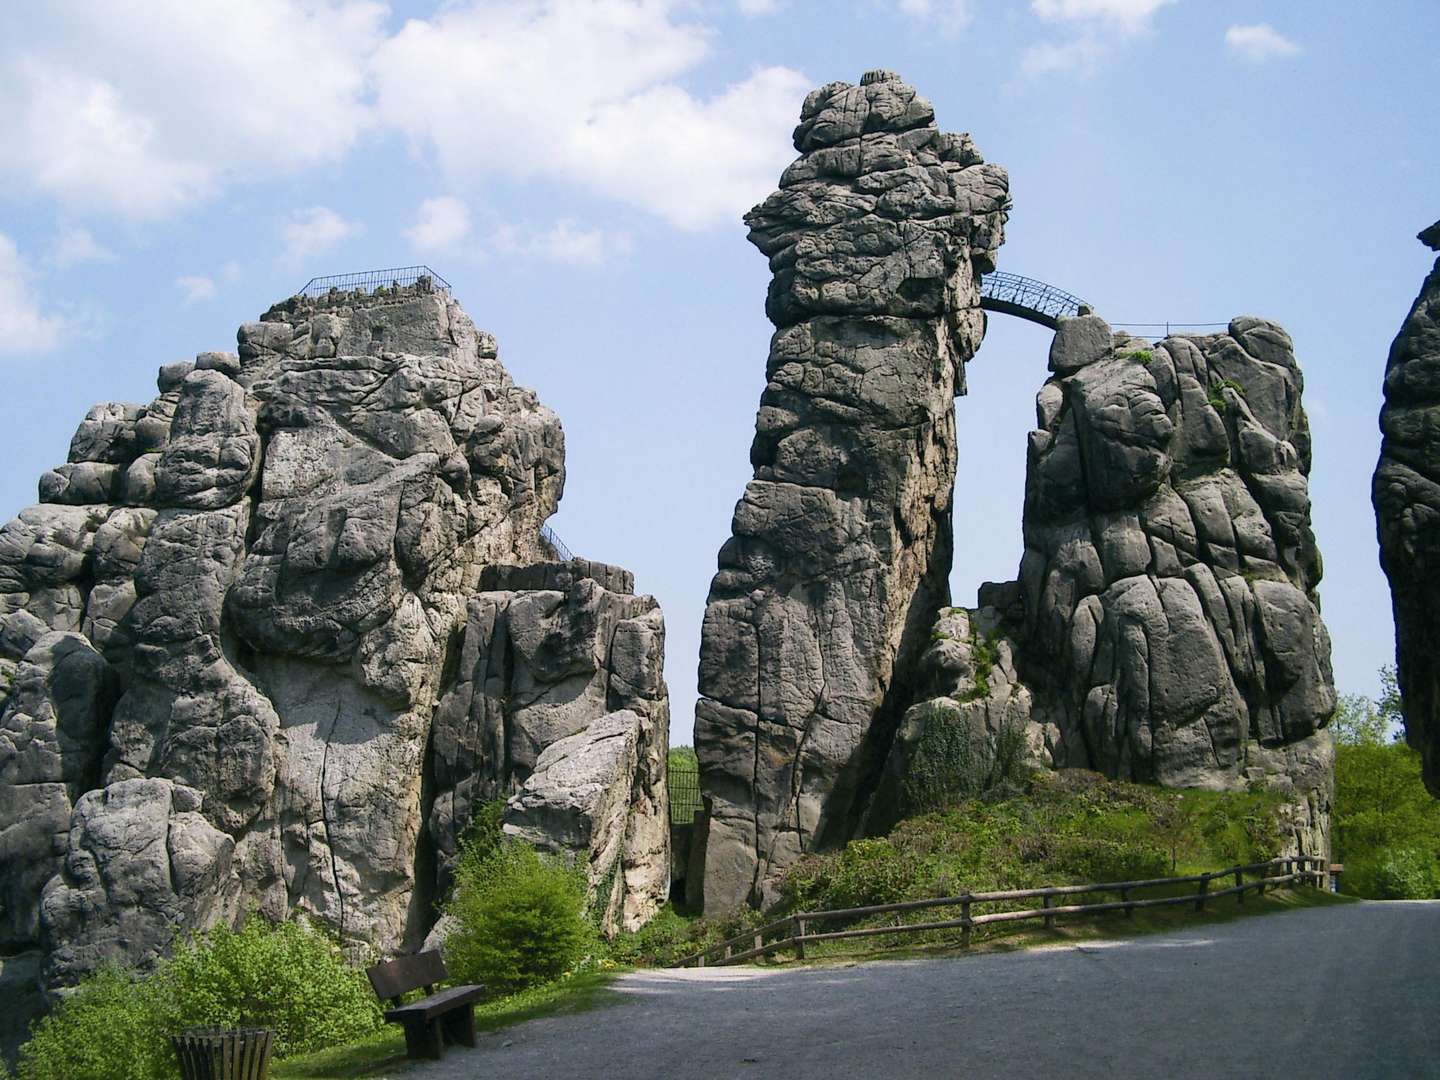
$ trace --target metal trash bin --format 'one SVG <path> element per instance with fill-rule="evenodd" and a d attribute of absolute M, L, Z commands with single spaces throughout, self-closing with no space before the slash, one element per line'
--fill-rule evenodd
<path fill-rule="evenodd" d="M 183 1080 L 266 1080 L 275 1032 L 267 1028 L 191 1028 L 170 1037 L 177 1056 Z"/>

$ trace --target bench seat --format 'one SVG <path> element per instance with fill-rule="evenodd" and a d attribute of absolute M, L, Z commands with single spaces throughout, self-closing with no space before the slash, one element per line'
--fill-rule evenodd
<path fill-rule="evenodd" d="M 464 985 L 436 990 L 435 985 L 449 976 L 439 952 L 425 952 L 377 964 L 367 970 L 367 975 L 378 997 L 392 1006 L 384 1012 L 385 1021 L 401 1024 L 405 1032 L 408 1057 L 440 1060 L 445 1044 L 476 1045 L 473 1004 L 485 995 L 483 985 Z M 423 987 L 427 996 L 410 1004 L 402 1004 L 404 994 Z"/>

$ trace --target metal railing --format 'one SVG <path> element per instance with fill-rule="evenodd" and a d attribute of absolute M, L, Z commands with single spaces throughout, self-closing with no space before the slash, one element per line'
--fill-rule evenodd
<path fill-rule="evenodd" d="M 543 545 L 548 547 L 555 556 L 556 561 L 569 562 L 575 559 L 574 554 L 548 525 L 542 525 L 540 529 L 540 538 Z"/>
<path fill-rule="evenodd" d="M 1263 895 L 1266 889 L 1299 882 L 1324 888 L 1329 862 L 1314 856 L 1291 856 L 1195 875 L 1144 880 L 977 893 L 858 908 L 798 913 L 723 941 L 683 960 L 678 966 L 723 966 L 793 948 L 798 959 L 804 959 L 806 943 L 810 942 L 955 929 L 961 930 L 961 947 L 969 947 L 975 926 L 1042 919 L 1047 930 L 1053 928 L 1058 917 L 1123 911 L 1128 918 L 1135 910 L 1191 903 L 1202 913 L 1209 901 L 1233 894 L 1242 905 L 1248 890 Z M 923 922 L 864 927 L 817 933 L 808 932 L 810 924 L 863 918 L 945 907 L 961 909 L 958 917 Z M 1042 907 L 972 914 L 974 905 L 1041 899 Z M 1194 884 L 1194 893 L 1134 900 L 1133 891 Z M 1099 893 L 1117 893 L 1120 900 L 1086 904 L 1056 905 L 1055 898 Z M 1234 885 L 1211 891 L 1210 882 L 1233 878 Z M 1246 874 L 1264 873 L 1262 877 L 1246 881 Z M 1280 874 L 1268 873 L 1279 867 Z"/>
<path fill-rule="evenodd" d="M 983 275 L 980 288 L 981 307 L 987 310 L 1008 314 L 1034 322 L 1055 330 L 1061 318 L 1072 317 L 1092 310 L 1091 306 L 1080 298 L 1040 281 L 1013 274 L 996 271 Z"/>
<path fill-rule="evenodd" d="M 435 291 L 451 292 L 451 285 L 426 265 L 403 267 L 389 268 L 312 278 L 297 294 L 302 296 L 321 297 L 333 292 L 359 292 L 372 293 L 379 289 L 402 288 L 425 284 Z"/>

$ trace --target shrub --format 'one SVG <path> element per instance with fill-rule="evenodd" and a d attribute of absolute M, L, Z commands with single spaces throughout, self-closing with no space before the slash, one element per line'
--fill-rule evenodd
<path fill-rule="evenodd" d="M 917 868 L 915 860 L 906 856 L 887 839 L 863 839 L 850 842 L 842 851 L 830 856 L 811 856 L 798 861 L 782 881 L 781 893 L 788 906 L 800 909 L 813 910 L 860 907 L 899 902 L 909 898 L 916 884 Z"/>
<path fill-rule="evenodd" d="M 620 933 L 607 947 L 607 958 L 616 964 L 670 967 L 699 950 L 696 921 L 680 916 L 671 905 L 667 904 L 653 918 L 637 931 Z"/>
<path fill-rule="evenodd" d="M 360 1039 L 382 1025 L 381 1009 L 363 972 L 347 963 L 337 944 L 321 931 L 297 922 L 272 923 L 253 914 L 239 932 L 220 927 L 179 947 L 161 973 L 172 1010 L 172 1028 L 207 1025 L 224 1027 L 261 1026 L 276 1030 L 275 1054 L 282 1058 Z"/>
<path fill-rule="evenodd" d="M 19 1078 L 25 1080 L 169 1080 L 178 1073 L 167 1035 L 192 1026 L 265 1026 L 276 1030 L 275 1054 L 282 1057 L 359 1039 L 382 1025 L 379 1006 L 362 971 L 349 967 L 336 944 L 322 932 L 297 923 L 272 924 L 253 914 L 241 931 L 219 928 L 182 944 L 147 977 L 119 967 L 105 967 L 88 977 L 43 1020 L 21 1051 Z"/>
<path fill-rule="evenodd" d="M 34 1028 L 31 1038 L 21 1049 L 17 1075 L 20 1080 L 168 1080 L 178 1074 L 154 983 L 117 966 L 106 966 L 87 978 Z"/>
<path fill-rule="evenodd" d="M 1345 891 L 1380 900 L 1431 899 L 1440 894 L 1440 863 L 1433 852 L 1423 847 L 1384 848 L 1372 856 L 1348 865 L 1344 875 Z"/>
<path fill-rule="evenodd" d="M 455 891 L 445 910 L 457 921 L 457 928 L 446 940 L 445 953 L 452 975 L 461 982 L 480 982 L 496 992 L 511 993 L 557 978 L 578 964 L 595 944 L 594 928 L 586 917 L 586 882 L 583 869 L 570 867 L 558 858 L 539 853 L 528 845 L 505 839 L 487 855 L 478 858 L 464 852 L 457 865 Z"/>

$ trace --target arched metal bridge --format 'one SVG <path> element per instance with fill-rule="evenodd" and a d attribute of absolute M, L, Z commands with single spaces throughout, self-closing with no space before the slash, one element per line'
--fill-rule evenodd
<path fill-rule="evenodd" d="M 984 275 L 980 286 L 981 308 L 1018 317 L 1052 329 L 1058 328 L 1059 319 L 1091 312 L 1093 307 L 1080 298 L 1040 281 L 1013 274 L 995 271 Z"/>

